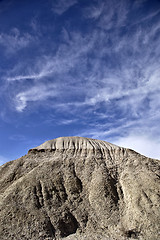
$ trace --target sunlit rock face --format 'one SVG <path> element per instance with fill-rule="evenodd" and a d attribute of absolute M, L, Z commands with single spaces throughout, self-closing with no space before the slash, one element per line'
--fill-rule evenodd
<path fill-rule="evenodd" d="M 160 239 L 159 231 L 160 227 L 160 212 L 159 208 L 160 198 L 159 188 L 160 164 L 158 160 L 151 159 L 141 155 L 131 150 L 119 147 L 103 141 L 79 137 L 63 137 L 48 141 L 33 149 L 29 150 L 28 154 L 14 161 L 9 162 L 0 167 L 0 206 L 1 210 L 0 215 L 0 239 L 49 240 L 58 239 L 83 240 L 102 239 L 106 240 L 135 239 L 157 240 Z"/>

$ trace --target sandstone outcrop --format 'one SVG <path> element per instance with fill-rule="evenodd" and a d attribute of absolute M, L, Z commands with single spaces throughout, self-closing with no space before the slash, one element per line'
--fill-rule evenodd
<path fill-rule="evenodd" d="M 11 239 L 18 240 L 51 240 L 55 239 L 74 240 L 112 240 L 129 239 L 156 240 L 160 239 L 160 165 L 159 160 L 151 159 L 141 155 L 132 150 L 119 147 L 103 141 L 79 137 L 64 137 L 48 141 L 33 149 L 29 150 L 28 154 L 16 160 L 6 163 L 0 167 L 0 240 L 6 240 Z"/>

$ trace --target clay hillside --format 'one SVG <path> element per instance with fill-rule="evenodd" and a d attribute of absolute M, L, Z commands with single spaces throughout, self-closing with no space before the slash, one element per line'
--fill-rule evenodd
<path fill-rule="evenodd" d="M 79 137 L 63 137 L 48 141 L 33 149 L 29 150 L 28 154 L 16 160 L 7 163 L 0 167 L 0 240 L 49 240 L 58 239 L 69 240 L 118 240 L 129 239 L 156 240 L 160 239 L 160 174 L 160 161 L 143 156 L 131 150 L 119 147 L 103 141 Z"/>

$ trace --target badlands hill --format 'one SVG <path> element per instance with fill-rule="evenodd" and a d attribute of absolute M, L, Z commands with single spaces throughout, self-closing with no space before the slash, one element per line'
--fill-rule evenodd
<path fill-rule="evenodd" d="M 160 239 L 160 183 L 160 161 L 148 158 L 128 149 L 122 148 L 103 141 L 79 137 L 64 137 L 48 141 L 33 149 L 29 150 L 28 154 L 16 160 L 7 163 L 0 167 L 0 240 L 51 240 L 55 239 L 72 240 L 112 240 L 129 239 L 156 240 Z"/>

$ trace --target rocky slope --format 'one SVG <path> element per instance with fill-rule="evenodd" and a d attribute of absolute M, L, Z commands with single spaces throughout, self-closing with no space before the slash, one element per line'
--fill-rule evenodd
<path fill-rule="evenodd" d="M 159 211 L 160 195 L 159 191 L 160 163 L 158 160 L 147 158 L 131 150 L 119 147 L 103 141 L 79 137 L 63 137 L 46 142 L 38 147 L 30 150 L 28 154 L 14 161 L 9 162 L 0 167 L 0 232 L 1 240 L 9 239 L 20 240 L 51 240 L 55 239 L 74 240 L 96 240 L 131 239 L 156 240 L 160 239 L 160 209 Z"/>

